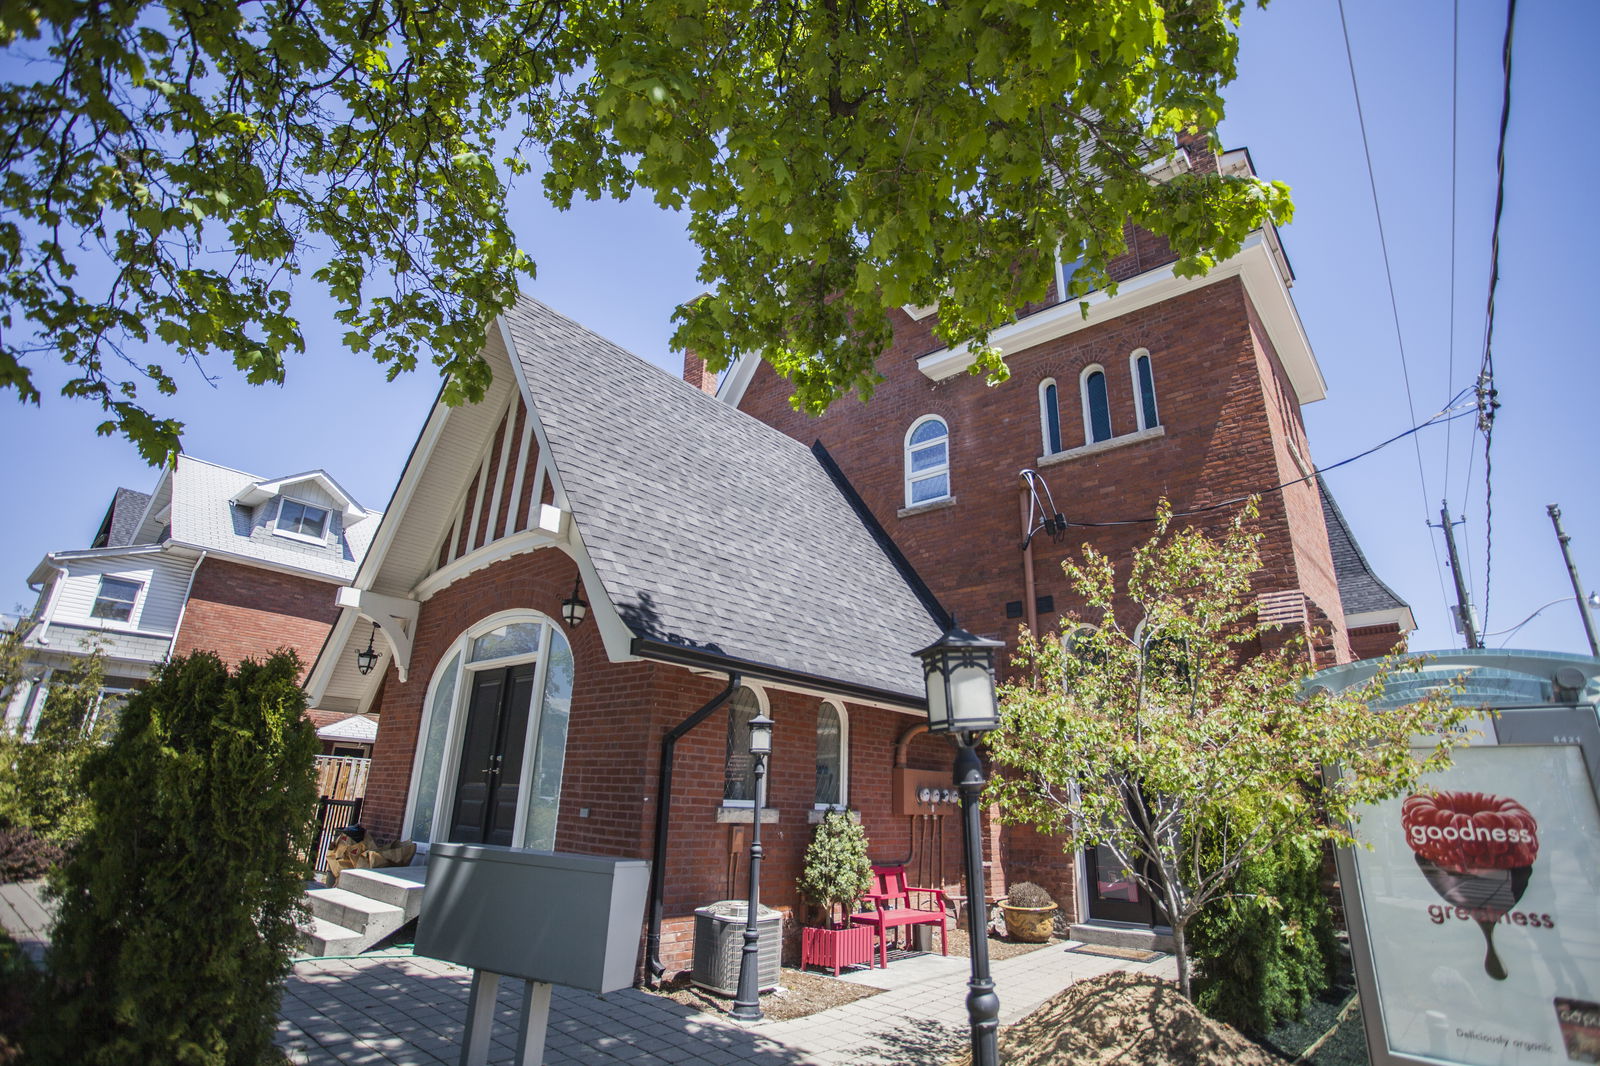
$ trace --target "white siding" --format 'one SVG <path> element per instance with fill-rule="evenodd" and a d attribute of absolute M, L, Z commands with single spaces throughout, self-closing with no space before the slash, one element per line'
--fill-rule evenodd
<path fill-rule="evenodd" d="M 113 630 L 133 630 L 171 635 L 175 630 L 195 563 L 190 559 L 155 553 L 99 559 L 73 560 L 67 564 L 67 574 L 51 622 L 84 625 Z M 91 611 L 99 591 L 102 574 L 139 582 L 142 587 L 133 615 L 127 623 L 92 618 Z"/>

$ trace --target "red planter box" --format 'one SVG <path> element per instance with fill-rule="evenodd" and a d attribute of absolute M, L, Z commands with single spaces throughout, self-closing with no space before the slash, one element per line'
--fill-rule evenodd
<path fill-rule="evenodd" d="M 873 953 L 873 929 L 860 927 L 827 928 L 805 927 L 802 931 L 801 959 L 802 967 L 813 965 L 832 969 L 836 977 L 841 968 L 852 965 L 871 965 Z"/>

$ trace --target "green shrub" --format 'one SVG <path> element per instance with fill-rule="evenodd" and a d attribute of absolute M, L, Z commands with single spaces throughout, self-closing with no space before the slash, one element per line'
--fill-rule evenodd
<path fill-rule="evenodd" d="M 30 739 L 6 731 L 0 737 L 0 822 L 25 828 L 57 844 L 70 844 L 88 828 L 89 804 L 79 781 L 84 763 L 114 727 L 115 714 L 107 713 L 100 694 L 104 679 L 104 655 L 96 647 L 87 655 L 75 661 L 71 668 L 54 673 Z"/>
<path fill-rule="evenodd" d="M 93 805 L 93 822 L 51 886 L 61 908 L 48 958 L 49 991 L 27 1045 L 32 1062 L 51 1064 L 167 1063 L 188 1066 L 255 1066 L 269 1059 L 276 1014 L 301 911 L 304 869 L 295 854 L 309 845 L 316 796 L 312 772 L 316 742 L 297 683 L 298 663 L 290 652 L 230 672 L 211 653 L 198 653 L 163 666 L 149 687 L 129 699 L 114 739 L 90 757 L 83 777 Z"/>
<path fill-rule="evenodd" d="M 59 866 L 66 853 L 61 846 L 36 834 L 30 829 L 14 826 L 0 829 L 0 883 L 11 883 L 38 880 L 51 870 Z"/>
<path fill-rule="evenodd" d="M 867 854 L 867 840 L 863 828 L 844 812 L 828 812 L 818 825 L 804 856 L 802 874 L 797 880 L 797 887 L 803 899 L 827 912 L 830 923 L 835 904 L 849 910 L 863 894 L 871 890 L 872 873 Z"/>
<path fill-rule="evenodd" d="M 1196 961 L 1195 1002 L 1205 1013 L 1249 1033 L 1262 1034 L 1284 1020 L 1300 1017 L 1313 998 L 1331 984 L 1337 959 L 1331 909 L 1321 881 L 1322 851 L 1313 845 L 1288 843 L 1246 861 L 1230 880 L 1223 896 L 1204 909 L 1189 927 L 1190 946 Z"/>

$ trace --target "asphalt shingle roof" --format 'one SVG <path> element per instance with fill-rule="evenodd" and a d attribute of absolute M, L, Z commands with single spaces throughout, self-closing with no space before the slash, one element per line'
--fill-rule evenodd
<path fill-rule="evenodd" d="M 1347 616 L 1409 608 L 1408 604 L 1397 595 L 1373 572 L 1336 503 L 1323 482 L 1318 478 L 1318 483 L 1325 522 L 1343 609 Z"/>
<path fill-rule="evenodd" d="M 102 527 L 105 538 L 103 543 L 96 537 L 96 547 L 126 546 L 132 544 L 139 527 L 139 522 L 150 499 L 150 494 L 119 486 L 115 493 L 114 498 Z"/>
<path fill-rule="evenodd" d="M 928 609 L 807 447 L 673 377 L 534 300 L 524 297 L 504 316 L 580 536 L 611 601 L 635 634 L 721 658 L 754 663 L 918 699 L 925 693 L 920 669 L 911 653 L 937 639 L 940 631 Z"/>

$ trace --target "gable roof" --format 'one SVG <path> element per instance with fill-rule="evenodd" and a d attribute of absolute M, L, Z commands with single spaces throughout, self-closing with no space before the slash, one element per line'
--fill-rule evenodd
<path fill-rule="evenodd" d="M 609 599 L 635 637 L 635 651 L 648 657 L 757 665 L 919 702 L 925 693 L 920 665 L 911 654 L 940 636 L 933 605 L 924 602 L 809 448 L 661 370 L 538 302 L 524 296 L 502 319 L 511 354 L 542 428 L 581 540 Z"/>
<path fill-rule="evenodd" d="M 121 546 L 131 544 L 139 526 L 140 520 L 150 500 L 150 495 L 120 486 L 115 492 L 113 500 L 91 545 L 93 548 Z"/>
<path fill-rule="evenodd" d="M 1353 627 L 1390 621 L 1397 622 L 1403 633 L 1415 629 L 1415 622 L 1408 604 L 1373 572 L 1324 481 L 1319 477 L 1317 481 L 1338 586 L 1347 624 Z"/>

